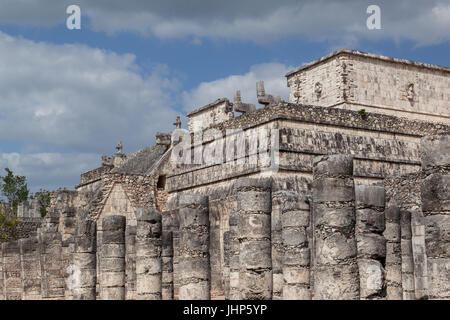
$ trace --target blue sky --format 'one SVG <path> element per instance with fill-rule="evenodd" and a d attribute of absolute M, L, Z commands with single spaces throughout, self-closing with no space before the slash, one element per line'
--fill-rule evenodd
<path fill-rule="evenodd" d="M 450 1 L 370 1 L 275 1 L 255 0 L 219 2 L 194 0 L 150 1 L 89 0 L 72 1 L 30 0 L 26 2 L 0 0 L 0 168 L 9 167 L 18 174 L 26 175 L 31 189 L 64 187 L 73 188 L 79 181 L 79 173 L 99 166 L 101 154 L 112 154 L 117 140 L 122 140 L 125 152 L 129 153 L 154 143 L 154 136 L 157 131 L 170 132 L 174 118 L 223 96 L 232 99 L 234 90 L 241 89 L 243 101 L 256 102 L 255 81 L 264 79 L 267 91 L 287 98 L 288 92 L 284 75 L 287 71 L 318 58 L 342 47 L 445 66 L 449 66 L 450 42 Z M 67 30 L 66 25 L 66 6 L 78 3 L 82 12 L 81 30 Z M 368 4 L 380 5 L 382 30 L 368 30 L 366 26 Z"/>

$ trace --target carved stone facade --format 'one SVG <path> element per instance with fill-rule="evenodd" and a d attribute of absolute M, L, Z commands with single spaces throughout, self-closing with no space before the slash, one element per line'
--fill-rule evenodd
<path fill-rule="evenodd" d="M 102 158 L 102 166 L 81 175 L 81 182 L 74 191 L 52 192 L 49 212 L 27 240 L 2 244 L 0 269 L 0 298 L 11 299 L 293 299 L 449 299 L 450 219 L 449 199 L 450 133 L 450 69 L 344 50 L 288 73 L 290 103 L 266 93 L 262 81 L 257 84 L 258 109 L 242 102 L 238 92 L 233 103 L 224 98 L 189 113 L 189 131 L 180 130 L 180 120 L 173 123 L 183 139 L 176 139 L 169 133 L 157 133 L 155 145 L 127 155 L 121 152 Z M 220 156 L 221 162 L 178 162 L 181 154 L 191 161 L 199 155 Z M 29 282 L 28 271 L 41 280 Z M 368 111 L 364 117 L 358 110 L 363 108 Z"/>

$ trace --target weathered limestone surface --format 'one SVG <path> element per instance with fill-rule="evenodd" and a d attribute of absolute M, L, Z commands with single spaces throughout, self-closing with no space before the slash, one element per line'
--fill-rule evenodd
<path fill-rule="evenodd" d="M 95 300 L 96 296 L 97 272 L 96 268 L 97 264 L 97 242 L 96 238 L 97 232 L 97 226 L 95 221 L 89 220 L 80 216 L 77 222 L 77 228 L 73 246 L 74 250 L 72 257 L 73 264 L 71 267 L 71 278 L 72 296 L 74 300 Z"/>
<path fill-rule="evenodd" d="M 428 291 L 430 299 L 450 299 L 450 134 L 445 134 L 441 135 L 429 136 L 422 139 L 421 147 L 422 167 L 424 175 L 421 186 L 422 210 L 424 215 L 425 229 L 425 240 L 428 265 Z"/>
<path fill-rule="evenodd" d="M 386 288 L 384 279 L 385 269 L 384 269 L 386 257 L 386 241 L 382 234 L 385 229 L 385 218 L 384 214 L 385 202 L 385 194 L 384 187 L 380 186 L 366 185 L 356 185 L 355 189 L 356 219 L 356 232 L 358 259 L 358 266 L 360 278 L 360 299 L 380 299 L 385 297 L 386 293 Z"/>
<path fill-rule="evenodd" d="M 102 244 L 100 258 L 101 261 L 100 266 L 100 298 L 103 300 L 125 300 L 125 279 L 126 275 L 125 268 L 125 236 L 126 220 L 125 216 L 115 215 L 103 217 L 102 224 Z"/>
<path fill-rule="evenodd" d="M 2 258 L 3 262 L 4 282 L 4 292 L 5 300 L 21 300 L 23 292 L 21 277 L 21 264 L 19 242 L 17 241 L 10 241 L 12 242 L 2 243 Z"/>
<path fill-rule="evenodd" d="M 162 229 L 162 224 L 161 213 L 156 209 L 139 209 L 137 213 L 136 249 L 136 298 L 139 300 L 161 300 L 162 296 L 162 241 L 161 237 Z"/>
<path fill-rule="evenodd" d="M 283 247 L 282 266 L 283 283 L 282 292 L 282 296 L 284 300 L 311 300 L 310 279 L 310 249 L 308 246 L 308 238 L 306 229 L 309 225 L 310 216 L 309 205 L 306 201 L 305 197 L 302 197 L 294 191 L 283 191 L 283 202 L 281 206 L 282 243 Z"/>
<path fill-rule="evenodd" d="M 241 295 L 239 283 L 240 264 L 239 260 L 240 255 L 239 232 L 238 228 L 239 222 L 239 215 L 238 211 L 231 211 L 229 218 L 229 237 L 230 241 L 229 246 L 228 256 L 229 264 L 229 291 L 227 299 L 230 300 L 241 300 Z"/>
<path fill-rule="evenodd" d="M 125 242 L 126 252 L 126 300 L 136 300 L 136 244 L 135 246 L 136 238 L 136 227 L 128 225 L 126 228 Z"/>
<path fill-rule="evenodd" d="M 355 197 L 353 175 L 353 157 L 346 155 L 317 156 L 314 162 L 314 178 L 312 186 L 314 230 L 315 238 L 314 299 L 359 299 L 360 291 L 359 274 L 357 260 L 357 247 L 355 235 Z"/>
<path fill-rule="evenodd" d="M 4 300 L 5 299 L 4 290 L 5 289 L 4 284 L 3 264 L 3 260 L 2 245 L 0 245 L 0 300 Z"/>
<path fill-rule="evenodd" d="M 38 238 L 35 236 L 30 238 L 24 239 L 20 239 L 19 241 L 21 264 L 21 274 L 23 291 L 22 300 L 41 300 L 41 276 L 40 255 Z"/>
<path fill-rule="evenodd" d="M 172 232 L 162 233 L 162 294 L 162 300 L 173 300 L 173 239 Z"/>
<path fill-rule="evenodd" d="M 208 197 L 199 195 L 181 195 L 179 199 L 179 221 L 180 229 L 179 252 L 179 279 L 180 283 L 179 292 L 179 300 L 207 300 L 211 298 L 210 293 L 210 261 L 209 244 L 210 240 L 209 235 Z"/>
<path fill-rule="evenodd" d="M 42 299 L 61 300 L 65 298 L 65 294 L 66 282 L 64 278 L 64 273 L 62 255 L 62 235 L 57 231 L 56 227 L 50 227 L 46 229 L 40 229 L 38 232 L 40 251 L 40 259 L 42 283 L 41 289 L 42 295 Z"/>
<path fill-rule="evenodd" d="M 259 299 L 265 300 L 272 299 L 273 280 L 272 271 L 271 236 L 271 206 L 272 202 L 271 193 L 271 183 L 270 179 L 241 178 L 237 180 L 235 187 L 237 194 L 237 208 L 239 216 L 238 228 L 240 245 L 239 246 L 239 261 L 240 265 L 239 280 L 239 285 L 241 298 L 254 300 Z"/>
<path fill-rule="evenodd" d="M 162 300 L 171 300 L 178 296 L 178 287 L 175 293 L 175 288 L 178 281 L 178 273 L 176 272 L 178 267 L 178 249 L 175 242 L 178 242 L 178 236 L 179 232 L 177 231 L 179 226 L 178 219 L 178 197 L 171 196 L 168 200 L 166 207 L 166 211 L 163 212 L 162 217 L 163 242 L 162 255 Z"/>
<path fill-rule="evenodd" d="M 401 239 L 400 210 L 395 203 L 388 205 L 385 212 L 385 222 L 386 226 L 383 234 L 386 240 L 386 277 L 387 299 L 392 300 L 402 300 L 403 296 L 402 281 L 402 276 Z"/>

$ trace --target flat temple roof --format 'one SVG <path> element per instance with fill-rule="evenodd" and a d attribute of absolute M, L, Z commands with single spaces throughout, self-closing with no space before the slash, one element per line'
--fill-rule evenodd
<path fill-rule="evenodd" d="M 396 63 L 405 64 L 417 67 L 422 68 L 437 70 L 448 73 L 450 73 L 450 68 L 446 67 L 429 64 L 417 62 L 410 60 L 395 58 L 369 53 L 359 51 L 355 50 L 351 50 L 343 48 L 330 54 L 325 56 L 306 64 L 299 67 L 287 73 L 284 77 L 288 77 L 303 70 L 308 69 L 318 64 L 331 59 L 342 54 L 346 54 L 363 57 L 380 60 L 388 62 Z"/>

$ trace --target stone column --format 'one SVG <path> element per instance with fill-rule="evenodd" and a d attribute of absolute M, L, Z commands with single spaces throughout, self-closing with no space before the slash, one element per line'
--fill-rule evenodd
<path fill-rule="evenodd" d="M 5 299 L 5 295 L 4 291 L 5 287 L 4 284 L 3 259 L 2 246 L 0 243 L 0 301 Z"/>
<path fill-rule="evenodd" d="M 223 276 L 224 290 L 224 296 L 226 300 L 229 300 L 230 292 L 230 268 L 231 246 L 231 236 L 229 231 L 225 231 L 223 234 L 224 258 Z"/>
<path fill-rule="evenodd" d="M 162 234 L 162 300 L 173 300 L 173 242 L 172 231 L 170 231 Z"/>
<path fill-rule="evenodd" d="M 23 291 L 22 300 L 40 300 L 42 296 L 41 293 L 41 271 L 40 260 L 39 245 L 38 238 L 35 236 L 28 238 L 19 240 L 21 263 L 21 271 L 22 277 Z"/>
<path fill-rule="evenodd" d="M 63 300 L 65 297 L 65 289 L 66 283 L 64 277 L 64 273 L 62 257 L 62 237 L 55 226 L 38 230 L 40 253 L 41 277 L 42 277 L 41 292 L 43 299 L 56 300 Z"/>
<path fill-rule="evenodd" d="M 62 208 L 60 218 L 60 227 L 62 238 L 62 252 L 63 270 L 65 271 L 65 275 L 64 275 L 66 279 L 71 276 L 71 254 L 70 249 L 73 242 L 73 235 L 75 234 L 76 224 L 76 211 L 74 207 L 68 205 Z M 68 284 L 71 282 L 66 282 L 65 295 L 65 299 L 69 300 L 73 298 L 71 295 L 72 291 Z"/>
<path fill-rule="evenodd" d="M 414 267 L 414 261 L 412 245 L 412 239 L 411 216 L 411 211 L 405 211 L 401 210 L 400 213 L 401 241 L 401 254 L 402 276 L 402 280 L 403 300 L 415 300 L 415 290 Z"/>
<path fill-rule="evenodd" d="M 100 258 L 100 298 L 103 300 L 125 300 L 125 239 L 126 217 L 119 215 L 111 215 L 103 218 L 102 223 L 102 244 Z"/>
<path fill-rule="evenodd" d="M 386 256 L 386 240 L 382 234 L 385 229 L 385 216 L 384 212 L 385 204 L 385 192 L 384 187 L 372 185 L 356 185 L 355 191 L 356 205 L 356 232 L 358 259 L 358 263 L 360 279 L 360 298 L 364 300 L 369 299 L 380 299 L 384 297 L 385 293 L 385 288 L 384 275 L 385 271 L 384 267 Z"/>
<path fill-rule="evenodd" d="M 229 295 L 228 300 L 240 300 L 241 298 L 239 283 L 239 274 L 240 270 L 239 255 L 239 232 L 238 228 L 239 220 L 239 215 L 237 211 L 231 211 L 229 218 L 229 236 L 230 240 L 229 251 Z"/>
<path fill-rule="evenodd" d="M 136 275 L 137 287 L 136 296 L 137 300 L 161 300 L 162 282 L 162 276 L 161 272 L 162 268 L 162 241 L 161 237 L 162 229 L 161 213 L 155 208 L 149 209 L 139 209 L 137 213 L 136 249 Z"/>
<path fill-rule="evenodd" d="M 178 299 L 179 278 L 178 275 L 178 250 L 179 238 L 178 205 L 178 195 L 171 195 L 167 201 L 166 210 L 162 216 L 163 240 L 163 250 L 162 254 L 163 258 L 162 275 L 162 300 L 169 300 Z"/>
<path fill-rule="evenodd" d="M 386 261 L 385 265 L 386 271 L 386 292 L 388 300 L 402 300 L 403 296 L 402 283 L 401 260 L 401 238 L 400 215 L 400 209 L 395 204 L 391 204 L 386 208 L 385 215 L 385 230 L 383 234 L 386 240 Z"/>
<path fill-rule="evenodd" d="M 314 293 L 314 299 L 344 299 L 348 300 L 359 299 L 359 275 L 356 255 L 357 251 L 355 235 L 355 197 L 353 175 L 353 158 L 349 155 L 338 154 L 315 157 L 313 163 L 313 175 L 312 192 L 315 240 Z"/>
<path fill-rule="evenodd" d="M 136 243 L 135 245 L 136 239 L 136 226 L 127 225 L 126 228 L 125 240 L 126 256 L 126 300 L 136 300 Z"/>
<path fill-rule="evenodd" d="M 272 299 L 273 282 L 272 267 L 271 238 L 271 206 L 272 202 L 271 197 L 271 181 L 267 179 L 239 178 L 234 186 L 237 193 L 237 209 L 239 216 L 239 221 L 238 225 L 240 245 L 239 248 L 239 260 L 240 264 L 239 283 L 241 298 L 245 300 L 256 300 L 254 299 L 268 300 Z"/>
<path fill-rule="evenodd" d="M 209 226 L 208 197 L 199 195 L 181 195 L 179 199 L 179 212 L 180 234 L 179 250 L 180 254 L 179 267 L 179 279 L 180 283 L 179 294 L 179 300 L 210 300 L 210 271 L 209 248 Z"/>
<path fill-rule="evenodd" d="M 282 241 L 283 247 L 282 267 L 283 283 L 282 296 L 284 300 L 311 300 L 310 279 L 310 250 L 308 246 L 307 232 L 306 229 L 309 225 L 309 205 L 306 201 L 306 199 L 301 197 L 294 191 L 283 191 L 283 202 L 281 206 Z"/>
<path fill-rule="evenodd" d="M 272 201 L 271 224 L 271 241 L 272 249 L 271 247 L 272 261 L 273 285 L 273 300 L 278 300 L 282 299 L 283 293 L 282 295 L 284 282 L 283 277 L 283 256 L 284 254 L 282 238 L 281 211 L 282 206 L 286 200 L 285 197 L 286 194 L 284 190 L 279 190 L 275 191 L 272 185 Z"/>
<path fill-rule="evenodd" d="M 97 295 L 96 293 L 97 273 L 97 249 L 96 251 L 97 243 L 96 237 L 97 233 L 97 226 L 95 221 L 89 220 L 85 217 L 78 217 L 76 234 L 74 240 L 75 242 L 73 247 L 72 260 L 73 264 L 70 269 L 71 275 L 70 281 L 72 289 L 72 298 L 75 300 L 95 300 Z"/>
<path fill-rule="evenodd" d="M 429 136 L 422 138 L 421 145 L 421 158 L 423 177 L 421 188 L 422 209 L 424 216 L 428 279 L 428 297 L 431 299 L 450 299 L 450 186 L 450 133 L 439 135 Z"/>
<path fill-rule="evenodd" d="M 21 300 L 23 291 L 21 275 L 21 264 L 19 242 L 17 241 L 10 241 L 12 242 L 2 243 L 2 258 L 3 262 L 4 282 L 5 287 L 4 292 L 5 300 Z"/>

